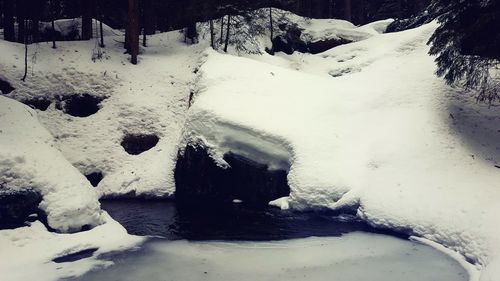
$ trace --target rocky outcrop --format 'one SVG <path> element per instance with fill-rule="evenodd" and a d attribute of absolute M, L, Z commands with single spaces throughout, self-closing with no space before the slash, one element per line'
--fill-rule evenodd
<path fill-rule="evenodd" d="M 281 197 L 288 196 L 290 191 L 287 181 L 287 171 L 281 170 L 270 170 L 267 165 L 256 162 L 236 154 L 229 152 L 224 155 L 224 159 L 231 167 L 225 168 L 218 166 L 203 147 L 195 147 L 187 145 L 183 154 L 179 154 L 175 170 L 176 191 L 175 193 L 176 199 L 182 202 L 193 202 L 206 201 L 222 203 L 229 202 L 235 199 L 242 200 L 244 203 L 254 205 L 264 205 L 271 201 Z"/>
<path fill-rule="evenodd" d="M 41 194 L 34 190 L 30 189 L 19 191 L 10 190 L 4 186 L 0 184 L 0 229 L 13 228 L 23 226 L 26 221 L 28 221 L 31 214 L 39 214 L 38 206 L 42 199 Z"/>

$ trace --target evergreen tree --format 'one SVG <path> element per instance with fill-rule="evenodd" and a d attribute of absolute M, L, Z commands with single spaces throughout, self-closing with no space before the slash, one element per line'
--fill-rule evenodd
<path fill-rule="evenodd" d="M 470 89 L 475 89 L 479 91 L 478 100 L 493 104 L 496 100 L 500 100 L 499 94 L 500 78 L 498 72 L 500 57 L 500 35 L 498 31 L 500 24 L 500 0 L 435 0 L 431 5 L 430 9 L 434 10 L 442 15 L 437 19 L 440 25 L 427 43 L 431 45 L 430 54 L 437 56 L 437 75 L 444 78 L 448 84 L 458 84 Z"/>

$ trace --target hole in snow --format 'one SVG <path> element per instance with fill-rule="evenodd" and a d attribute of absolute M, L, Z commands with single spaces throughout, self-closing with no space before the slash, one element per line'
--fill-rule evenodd
<path fill-rule="evenodd" d="M 4 95 L 8 94 L 14 90 L 16 89 L 12 87 L 10 83 L 0 78 L 0 90 Z"/>
<path fill-rule="evenodd" d="M 87 249 L 72 253 L 63 255 L 55 258 L 51 261 L 53 261 L 57 263 L 72 262 L 86 258 L 91 257 L 95 251 L 96 252 L 99 248 L 90 248 L 88 249 Z"/>
<path fill-rule="evenodd" d="M 99 183 L 103 178 L 103 176 L 102 172 L 98 171 L 99 172 L 95 172 L 88 174 L 85 175 L 85 176 L 91 184 L 92 186 L 97 187 Z"/>
<path fill-rule="evenodd" d="M 133 134 L 128 134 L 124 136 L 121 145 L 125 150 L 129 154 L 133 155 L 137 155 L 142 153 L 156 146 L 159 140 L 159 137 L 155 135 Z"/>
<path fill-rule="evenodd" d="M 23 103 L 35 109 L 37 109 L 43 111 L 47 110 L 51 103 L 51 101 L 46 99 L 40 98 L 33 98 L 35 99 L 24 100 Z"/>
<path fill-rule="evenodd" d="M 64 112 L 72 116 L 79 117 L 87 117 L 94 114 L 98 112 L 100 108 L 99 103 L 105 98 L 95 96 L 88 94 L 74 94 L 76 95 L 67 96 L 62 98 L 62 102 L 58 105 L 58 109 L 60 109 Z"/>

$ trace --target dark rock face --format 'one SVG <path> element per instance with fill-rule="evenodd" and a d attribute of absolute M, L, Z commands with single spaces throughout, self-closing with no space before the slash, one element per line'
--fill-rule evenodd
<path fill-rule="evenodd" d="M 342 38 L 331 38 L 333 39 L 319 40 L 321 41 L 311 42 L 307 44 L 309 53 L 314 54 L 322 53 L 323 52 L 338 46 L 346 44 L 352 43 L 353 41 Z"/>
<path fill-rule="evenodd" d="M 33 190 L 17 191 L 11 191 L 0 185 L 0 229 L 7 229 L 19 227 L 24 225 L 24 222 L 28 221 L 30 214 L 39 213 L 38 206 L 42 199 L 42 195 Z"/>
<path fill-rule="evenodd" d="M 14 90 L 15 90 L 15 88 L 11 86 L 12 85 L 8 82 L 0 78 L 0 90 L 4 95 L 8 94 Z"/>
<path fill-rule="evenodd" d="M 138 134 L 140 135 L 125 135 L 121 143 L 121 145 L 125 150 L 128 154 L 137 155 L 146 151 L 152 148 L 157 144 L 159 140 L 158 136 L 154 135 L 144 135 Z"/>
<path fill-rule="evenodd" d="M 35 109 L 37 109 L 43 111 L 47 110 L 51 103 L 51 101 L 46 99 L 40 98 L 34 98 L 36 99 L 24 100 L 23 103 Z"/>
<path fill-rule="evenodd" d="M 350 43 L 353 41 L 342 38 L 334 38 L 328 39 L 312 42 L 304 42 L 301 38 L 302 31 L 297 26 L 291 25 L 281 25 L 280 28 L 281 30 L 286 31 L 284 35 L 280 35 L 274 38 L 272 42 L 272 50 L 267 52 L 273 54 L 276 52 L 283 52 L 289 55 L 293 54 L 296 51 L 304 53 L 318 54 L 338 46 Z"/>
<path fill-rule="evenodd" d="M 72 116 L 79 117 L 87 117 L 94 114 L 98 112 L 100 108 L 99 104 L 105 98 L 95 96 L 88 94 L 74 94 L 76 95 L 66 96 L 62 97 L 60 102 L 55 107 Z"/>
<path fill-rule="evenodd" d="M 99 183 L 103 178 L 103 174 L 100 172 L 92 172 L 94 173 L 86 174 L 85 176 L 91 184 L 93 187 L 97 187 Z"/>
<path fill-rule="evenodd" d="M 287 171 L 281 170 L 269 170 L 267 166 L 253 161 L 241 156 L 231 153 L 224 154 L 224 160 L 232 167 L 225 169 L 219 167 L 202 147 L 195 147 L 188 145 L 183 155 L 179 155 L 175 170 L 176 192 L 176 199 L 182 202 L 195 202 L 199 201 L 208 202 L 216 202 L 221 203 L 230 202 L 234 199 L 241 199 L 245 204 L 256 205 L 266 205 L 268 202 L 284 196 L 289 196 L 290 190 L 287 181 Z"/>
<path fill-rule="evenodd" d="M 308 52 L 307 44 L 300 38 L 302 31 L 295 25 L 286 25 L 282 24 L 278 27 L 283 31 L 287 31 L 282 35 L 280 35 L 274 38 L 272 42 L 272 55 L 276 52 L 283 52 L 289 55 L 293 54 L 293 52 L 298 51 L 304 53 Z"/>

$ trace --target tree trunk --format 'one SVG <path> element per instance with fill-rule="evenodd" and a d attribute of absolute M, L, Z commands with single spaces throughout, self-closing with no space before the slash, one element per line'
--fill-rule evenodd
<path fill-rule="evenodd" d="M 43 11 L 44 7 L 44 2 L 43 2 L 39 0 L 32 0 L 28 2 L 29 4 L 28 8 L 30 11 L 30 19 L 32 20 L 30 28 L 30 33 L 32 38 L 32 42 L 39 42 L 40 40 L 39 26 L 40 20 L 40 15 L 41 17 L 40 11 Z"/>
<path fill-rule="evenodd" d="M 16 9 L 18 28 L 17 35 L 17 42 L 20 43 L 24 43 L 26 38 L 26 26 L 25 24 L 26 12 L 24 0 L 21 0 L 17 2 Z"/>
<path fill-rule="evenodd" d="M 103 30 L 103 26 L 102 19 L 101 19 L 99 24 L 100 34 L 100 47 L 103 48 L 105 47 L 104 41 Z"/>
<path fill-rule="evenodd" d="M 229 42 L 230 34 L 231 17 L 231 16 L 232 15 L 228 15 L 228 18 L 226 32 L 226 39 L 225 41 L 224 52 L 228 53 L 227 52 Z"/>
<path fill-rule="evenodd" d="M 3 7 L 4 13 L 3 11 L 4 17 L 4 40 L 10 41 L 13 42 L 15 41 L 15 34 L 14 13 L 14 0 L 4 0 Z"/>
<path fill-rule="evenodd" d="M 131 64 L 137 64 L 137 60 L 139 49 L 139 15 L 138 17 L 139 11 L 138 0 L 128 0 L 129 24 L 129 28 L 128 37 L 130 46 Z"/>
<path fill-rule="evenodd" d="M 25 48 L 24 63 L 24 74 L 22 79 L 20 79 L 24 82 L 26 80 L 28 69 L 28 40 L 26 32 L 24 32 L 24 44 Z M 22 25 L 24 26 L 23 29 L 26 30 L 27 28 L 27 20 L 23 20 L 23 21 Z"/>
<path fill-rule="evenodd" d="M 51 23 L 52 25 L 51 35 L 52 37 L 52 48 L 55 49 L 56 47 L 56 38 L 55 23 L 54 18 Z"/>
<path fill-rule="evenodd" d="M 269 10 L 269 14 L 270 26 L 270 36 L 271 42 L 273 41 L 274 37 L 273 19 L 272 13 L 272 9 L 270 6 Z"/>
<path fill-rule="evenodd" d="M 222 16 L 221 21 L 220 37 L 219 44 L 222 45 L 223 43 L 223 38 L 224 22 L 224 16 Z"/>
<path fill-rule="evenodd" d="M 212 49 L 215 49 L 215 44 L 214 31 L 214 27 L 213 20 L 211 19 L 209 20 L 210 30 L 210 41 Z"/>
<path fill-rule="evenodd" d="M 92 18 L 93 14 L 94 2 L 93 0 L 81 0 L 82 18 L 82 26 L 81 39 L 84 40 L 90 40 L 92 37 Z"/>
<path fill-rule="evenodd" d="M 350 21 L 352 21 L 352 4 L 351 0 L 345 0 L 345 5 L 344 9 L 345 15 L 345 20 Z"/>
<path fill-rule="evenodd" d="M 154 4 L 155 2 L 151 0 L 142 0 L 143 8 L 143 13 L 144 21 L 143 19 L 144 31 L 145 35 L 151 35 L 155 34 L 156 26 L 156 17 L 155 8 Z"/>

